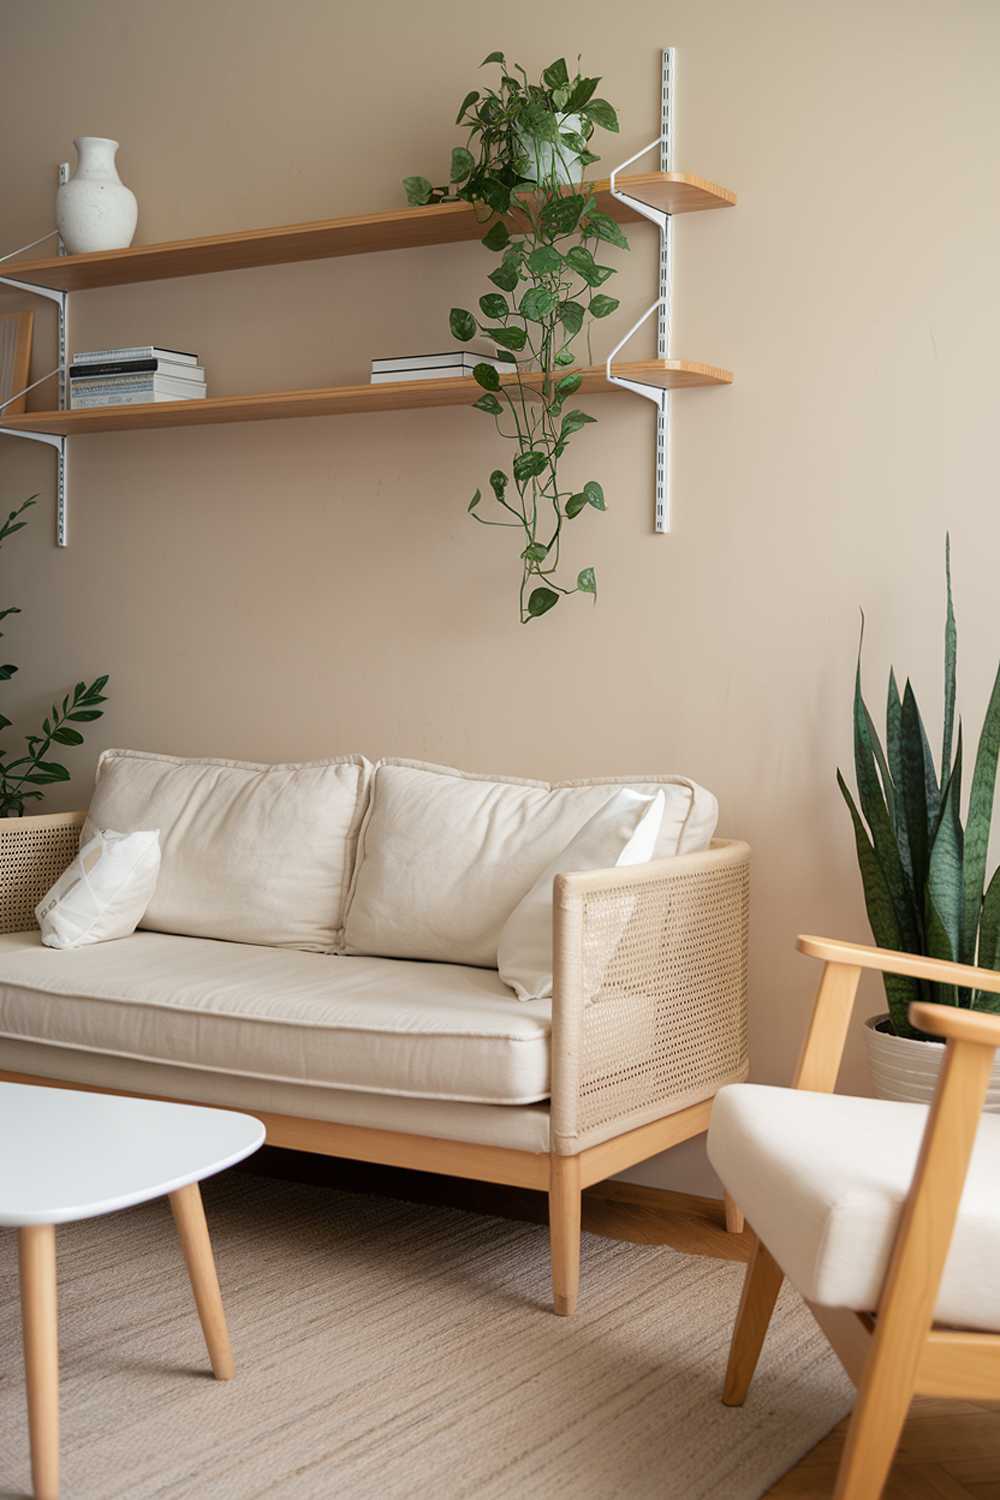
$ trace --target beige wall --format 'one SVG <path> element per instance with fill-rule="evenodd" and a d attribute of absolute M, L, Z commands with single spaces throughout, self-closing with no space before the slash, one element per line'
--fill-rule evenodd
<path fill-rule="evenodd" d="M 575 599 L 528 629 L 514 621 L 515 564 L 502 538 L 467 521 L 464 506 L 497 452 L 482 417 L 456 410 L 81 438 L 73 444 L 71 548 L 52 547 L 52 455 L 0 438 L 4 498 L 42 491 L 35 524 L 3 552 L 3 598 L 25 609 L 7 622 L 5 649 L 23 672 L 6 694 L 27 729 L 57 686 L 110 670 L 111 711 L 72 760 L 75 783 L 52 807 L 82 803 L 96 751 L 109 744 L 262 759 L 400 753 L 486 770 L 554 777 L 649 769 L 689 772 L 719 793 L 723 830 L 754 845 L 753 1042 L 757 1077 L 787 1079 L 815 973 L 792 949 L 797 930 L 866 934 L 847 822 L 833 774 L 850 757 L 849 708 L 859 603 L 868 611 L 867 684 L 878 704 L 890 658 L 916 678 L 932 719 L 939 713 L 942 542 L 951 527 L 959 605 L 961 697 L 975 732 L 998 655 L 996 433 L 997 74 L 1000 10 L 994 0 L 717 0 L 483 4 L 248 0 L 8 0 L 3 12 L 3 249 L 30 240 L 51 226 L 53 168 L 81 132 L 118 137 L 123 176 L 140 198 L 140 242 L 381 208 L 398 203 L 404 173 L 438 175 L 453 139 L 452 116 L 484 53 L 499 45 L 534 69 L 577 49 L 623 115 L 622 158 L 657 132 L 659 47 L 680 49 L 677 164 L 736 188 L 739 208 L 677 222 L 674 352 L 734 368 L 733 389 L 679 395 L 673 414 L 674 535 L 652 536 L 652 408 L 624 397 L 589 403 L 602 422 L 576 439 L 571 472 L 604 481 L 610 510 L 575 523 L 570 562 L 599 568 L 599 606 Z M 482 291 L 488 255 L 471 246 L 364 257 L 82 294 L 72 300 L 74 347 L 153 341 L 202 351 L 213 394 L 364 380 L 370 355 L 445 345 L 447 308 Z M 617 285 L 621 330 L 654 294 L 653 233 L 638 229 Z M 651 1181 L 702 1183 L 700 1148 L 646 1170 Z M 50 315 L 39 312 L 36 374 L 53 364 Z M 855 1033 L 848 1083 L 866 1086 Z"/>

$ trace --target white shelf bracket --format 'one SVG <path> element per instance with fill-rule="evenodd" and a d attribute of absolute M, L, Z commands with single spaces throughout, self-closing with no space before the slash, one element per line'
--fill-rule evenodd
<path fill-rule="evenodd" d="M 610 179 L 610 192 L 616 199 L 658 226 L 660 238 L 658 298 L 607 356 L 607 377 L 609 381 L 653 401 L 656 405 L 656 468 L 654 530 L 658 535 L 670 532 L 669 448 L 670 393 L 665 389 L 620 377 L 613 372 L 613 362 L 624 346 L 653 313 L 657 313 L 657 355 L 661 360 L 670 358 L 671 246 L 671 218 L 669 214 L 623 192 L 617 185 L 617 176 L 642 157 L 659 147 L 659 171 L 673 170 L 673 111 L 676 82 L 676 54 L 673 48 L 663 49 L 661 71 L 661 131 L 656 139 L 613 170 Z"/>
<path fill-rule="evenodd" d="M 69 404 L 69 295 L 68 290 L 19 281 L 16 276 L 0 275 L 0 284 L 52 301 L 57 309 L 58 364 L 56 370 L 34 382 L 22 391 L 0 402 L 0 423 L 6 406 L 54 375 L 58 375 L 58 408 L 63 411 Z M 40 442 L 55 449 L 57 456 L 56 513 L 56 546 L 68 546 L 68 436 L 0 427 L 0 434 L 30 441 Z M 31 243 L 0 257 L 0 265 L 54 238 L 59 239 L 58 254 L 65 255 L 65 247 L 56 229 Z M 69 163 L 60 163 L 58 170 L 59 185 L 69 181 Z"/>
<path fill-rule="evenodd" d="M 16 429 L 10 429 L 0 426 L 0 434 L 30 441 L 43 443 L 55 449 L 57 456 L 56 525 L 56 544 L 60 547 L 68 546 L 68 438 L 64 435 L 60 435 Z"/>

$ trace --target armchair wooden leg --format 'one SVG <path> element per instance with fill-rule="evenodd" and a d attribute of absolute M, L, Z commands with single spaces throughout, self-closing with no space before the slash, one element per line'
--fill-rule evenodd
<path fill-rule="evenodd" d="M 170 1194 L 170 1202 L 181 1243 L 202 1328 L 215 1378 L 222 1381 L 231 1379 L 234 1373 L 234 1364 L 208 1230 L 198 1183 L 193 1183 Z"/>
<path fill-rule="evenodd" d="M 35 1500 L 57 1500 L 59 1486 L 59 1436 L 57 1302 L 55 1239 L 54 1225 L 44 1224 L 18 1228 L 18 1245 L 32 1478 Z"/>
<path fill-rule="evenodd" d="M 552 1155 L 551 1160 L 551 1173 L 549 1197 L 549 1216 L 554 1302 L 554 1311 L 561 1316 L 571 1316 L 576 1310 L 580 1279 L 581 1193 L 580 1161 L 578 1156 L 564 1156 Z"/>
<path fill-rule="evenodd" d="M 727 1232 L 734 1233 L 742 1233 L 745 1227 L 745 1219 L 742 1211 L 727 1191 L 724 1196 L 725 1222 Z"/>
<path fill-rule="evenodd" d="M 747 1270 L 733 1334 L 722 1399 L 727 1406 L 739 1406 L 744 1402 L 757 1365 L 774 1306 L 783 1281 L 783 1273 L 765 1245 L 758 1239 Z"/>

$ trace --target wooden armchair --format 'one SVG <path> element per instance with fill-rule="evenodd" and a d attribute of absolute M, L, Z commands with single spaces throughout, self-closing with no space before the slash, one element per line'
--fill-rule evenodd
<path fill-rule="evenodd" d="M 882 1492 L 911 1400 L 915 1394 L 978 1400 L 1000 1398 L 1000 1116 L 981 1113 L 1000 1033 L 1000 1015 L 927 1004 L 911 1006 L 912 1024 L 948 1041 L 933 1107 L 832 1095 L 861 971 L 868 968 L 1000 994 L 1000 972 L 852 944 L 804 936 L 798 948 L 826 965 L 792 1090 L 736 1084 L 718 1095 L 709 1138 L 709 1154 L 727 1189 L 744 1211 L 757 1237 L 736 1320 L 722 1401 L 740 1406 L 747 1394 L 784 1275 L 803 1295 L 859 1392 L 836 1485 L 835 1500 L 873 1500 Z"/>

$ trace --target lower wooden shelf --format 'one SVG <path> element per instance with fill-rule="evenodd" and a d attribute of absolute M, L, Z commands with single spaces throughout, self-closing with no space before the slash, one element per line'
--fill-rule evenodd
<path fill-rule="evenodd" d="M 35 432 L 67 436 L 132 430 L 211 425 L 242 422 L 467 405 L 483 393 L 473 379 L 447 379 L 347 386 L 272 393 L 217 397 L 200 400 L 75 410 L 35 412 L 0 419 L 0 426 L 11 432 Z M 703 363 L 673 359 L 623 363 L 615 367 L 615 373 L 631 380 L 667 389 L 731 384 L 731 372 Z M 582 381 L 577 396 L 620 393 L 623 389 L 607 380 L 604 365 L 580 370 Z"/>

